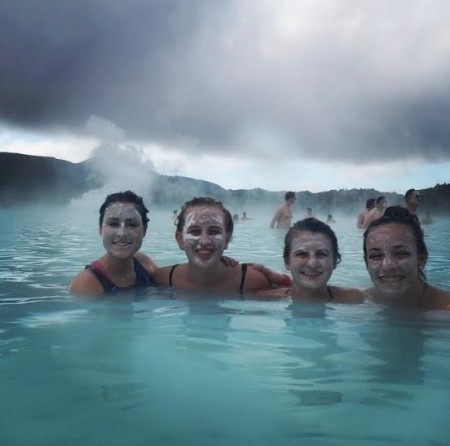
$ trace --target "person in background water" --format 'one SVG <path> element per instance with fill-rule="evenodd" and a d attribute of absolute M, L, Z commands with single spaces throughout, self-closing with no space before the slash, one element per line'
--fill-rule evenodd
<path fill-rule="evenodd" d="M 405 201 L 405 207 L 411 214 L 416 215 L 417 215 L 417 209 L 423 202 L 423 197 L 421 193 L 413 188 L 412 188 L 408 190 L 407 190 L 404 197 Z"/>
<path fill-rule="evenodd" d="M 253 218 L 248 217 L 246 212 L 244 211 L 242 215 L 241 220 L 250 220 Z"/>
<path fill-rule="evenodd" d="M 314 217 L 313 213 L 312 208 L 308 207 L 306 210 L 306 213 L 304 219 L 308 218 L 312 218 Z"/>
<path fill-rule="evenodd" d="M 397 306 L 417 308 L 428 310 L 450 309 L 450 292 L 438 288 L 427 283 L 424 271 L 428 258 L 428 251 L 424 239 L 424 235 L 417 217 L 401 206 L 393 206 L 387 208 L 383 216 L 370 224 L 364 234 L 363 242 L 364 258 L 367 269 L 374 286 L 366 291 L 373 301 L 391 306 Z"/>
<path fill-rule="evenodd" d="M 285 229 L 289 229 L 292 223 L 292 211 L 291 209 L 296 200 L 295 192 L 290 191 L 285 193 L 285 201 L 276 211 L 272 219 L 270 224 L 270 228 Z"/>
<path fill-rule="evenodd" d="M 336 221 L 333 219 L 332 214 L 328 214 L 326 221 L 326 224 L 329 224 L 327 225 L 335 223 Z"/>
<path fill-rule="evenodd" d="M 365 210 L 360 213 L 357 217 L 357 222 L 356 224 L 357 228 L 362 229 L 366 229 L 367 226 L 365 222 L 366 218 L 369 213 L 375 206 L 375 202 L 376 202 L 375 198 L 369 198 L 366 202 L 366 206 Z"/>
<path fill-rule="evenodd" d="M 152 276 L 158 268 L 151 258 L 139 251 L 146 233 L 149 220 L 147 216 L 148 210 L 145 206 L 142 198 L 131 191 L 109 194 L 99 210 L 99 233 L 102 238 L 103 244 L 106 251 L 104 255 L 89 265 L 74 277 L 69 286 L 69 290 L 75 295 L 88 295 L 93 296 L 106 293 L 114 293 L 131 289 L 150 286 L 154 284 Z"/>
<path fill-rule="evenodd" d="M 428 209 L 425 213 L 424 217 L 421 219 L 421 223 L 424 225 L 432 224 L 433 223 L 433 219 L 429 210 Z"/>
<path fill-rule="evenodd" d="M 264 275 L 245 264 L 226 266 L 220 261 L 231 240 L 234 226 L 232 216 L 221 202 L 209 197 L 195 197 L 183 205 L 178 218 L 175 236 L 179 248 L 185 252 L 187 259 L 187 263 L 160 268 L 155 275 L 156 282 L 176 290 L 194 291 L 200 293 L 222 292 L 227 293 L 246 293 L 269 287 L 269 282 Z"/>
<path fill-rule="evenodd" d="M 371 222 L 379 218 L 381 218 L 384 212 L 386 203 L 386 200 L 384 196 L 379 196 L 376 200 L 374 208 L 368 212 L 365 218 L 364 223 L 365 229 L 369 226 Z"/>
<path fill-rule="evenodd" d="M 288 295 L 295 299 L 309 299 L 314 301 L 348 303 L 360 303 L 364 301 L 365 296 L 363 292 L 357 289 L 334 286 L 328 284 L 334 270 L 341 260 L 337 238 L 333 230 L 325 223 L 315 218 L 308 218 L 296 222 L 286 233 L 284 245 L 283 256 L 286 269 L 290 270 L 292 277 L 292 286 L 285 288 L 279 288 L 267 290 L 257 294 L 277 296 Z"/>
<path fill-rule="evenodd" d="M 172 220 L 175 221 L 177 219 L 178 215 L 178 210 L 176 209 L 174 210 L 173 211 L 172 216 Z"/>

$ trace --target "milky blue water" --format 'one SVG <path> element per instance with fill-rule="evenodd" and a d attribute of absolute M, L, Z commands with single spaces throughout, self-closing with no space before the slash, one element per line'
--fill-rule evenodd
<path fill-rule="evenodd" d="M 0 210 L 0 445 L 378 445 L 450 445 L 450 322 L 446 313 L 420 314 L 389 312 L 374 305 L 294 305 L 288 298 L 277 300 L 206 298 L 175 298 L 153 291 L 135 301 L 88 303 L 73 300 L 66 290 L 70 278 L 88 262 L 102 254 L 101 240 L 97 234 L 97 210 L 85 211 L 77 207 L 63 210 Z M 260 261 L 282 272 L 282 232 L 268 229 L 271 212 L 247 210 L 256 220 L 238 223 L 228 254 L 242 261 Z M 334 228 L 339 238 L 343 260 L 331 278 L 334 284 L 366 287 L 370 285 L 362 259 L 361 232 L 354 228 L 355 216 L 338 216 Z M 428 281 L 450 289 L 450 219 L 442 219 L 426 229 L 430 258 L 427 269 Z M 143 249 L 160 265 L 183 261 L 183 253 L 176 248 L 170 211 L 153 213 Z"/>

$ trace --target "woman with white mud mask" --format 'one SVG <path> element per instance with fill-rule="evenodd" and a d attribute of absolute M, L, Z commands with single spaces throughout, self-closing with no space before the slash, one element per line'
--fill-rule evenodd
<path fill-rule="evenodd" d="M 291 296 L 293 300 L 309 300 L 313 302 L 354 303 L 364 302 L 364 293 L 358 289 L 341 287 L 328 284 L 334 270 L 341 259 L 336 236 L 333 230 L 325 223 L 315 218 L 306 218 L 295 223 L 286 234 L 283 255 L 285 266 L 292 274 L 292 285 L 288 287 L 269 290 L 263 293 L 275 296 L 285 295 Z"/>
<path fill-rule="evenodd" d="M 153 275 L 158 268 L 151 258 L 139 251 L 146 233 L 148 222 L 147 215 L 148 211 L 143 202 L 143 198 L 130 191 L 125 191 L 112 194 L 107 196 L 99 211 L 99 233 L 102 238 L 105 254 L 97 260 L 86 266 L 84 270 L 76 275 L 69 286 L 69 290 L 75 295 L 96 296 L 154 285 Z"/>
<path fill-rule="evenodd" d="M 221 292 L 231 294 L 250 292 L 269 287 L 269 282 L 264 275 L 245 264 L 238 264 L 231 266 L 225 266 L 221 259 L 231 240 L 234 226 L 232 216 L 222 203 L 209 197 L 196 197 L 184 204 L 176 222 L 177 226 L 175 236 L 179 248 L 185 252 L 188 262 L 159 269 L 155 276 L 157 282 L 177 290 L 193 291 L 200 293 Z"/>
<path fill-rule="evenodd" d="M 428 251 L 424 239 L 424 235 L 417 217 L 401 206 L 387 207 L 383 216 L 370 224 L 364 234 L 364 260 L 374 287 L 366 290 L 373 301 L 390 306 L 418 308 L 427 310 L 444 309 L 450 309 L 450 292 L 439 289 L 427 283 L 424 271 L 428 257 Z"/>

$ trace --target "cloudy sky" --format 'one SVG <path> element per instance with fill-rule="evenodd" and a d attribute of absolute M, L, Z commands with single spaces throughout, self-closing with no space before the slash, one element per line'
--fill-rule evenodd
<path fill-rule="evenodd" d="M 77 162 L 99 153 L 115 157 L 134 150 L 160 173 L 205 179 L 231 189 L 260 187 L 271 190 L 323 190 L 371 186 L 382 191 L 403 192 L 410 187 L 423 188 L 450 180 L 450 8 L 448 0 L 174 0 L 25 0 L 1 2 L 0 11 L 0 151 L 45 155 Z"/>

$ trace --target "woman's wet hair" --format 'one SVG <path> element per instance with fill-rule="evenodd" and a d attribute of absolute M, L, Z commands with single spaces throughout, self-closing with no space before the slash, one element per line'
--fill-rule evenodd
<path fill-rule="evenodd" d="M 177 232 L 181 232 L 183 230 L 186 220 L 186 213 L 188 208 L 195 207 L 211 207 L 216 208 L 221 211 L 224 215 L 224 223 L 226 232 L 231 235 L 233 234 L 234 226 L 233 219 L 229 211 L 225 207 L 222 202 L 210 197 L 194 197 L 193 199 L 184 203 L 178 216 L 175 222 Z"/>
<path fill-rule="evenodd" d="M 405 225 L 410 229 L 415 241 L 418 255 L 428 259 L 428 250 L 424 240 L 424 233 L 420 225 L 420 222 L 417 216 L 413 214 L 407 209 L 401 206 L 389 206 L 385 211 L 382 217 L 371 222 L 363 235 L 363 242 L 364 258 L 367 266 L 367 237 L 371 230 L 377 227 L 393 223 Z M 425 279 L 424 271 L 420 269 L 419 271 L 423 279 Z"/>
<path fill-rule="evenodd" d="M 338 243 L 336 235 L 329 225 L 313 217 L 310 217 L 296 222 L 288 231 L 285 236 L 283 255 L 285 262 L 289 258 L 291 251 L 291 245 L 293 240 L 299 232 L 306 231 L 314 233 L 320 233 L 325 235 L 331 240 L 332 251 L 335 267 L 341 260 L 341 255 L 339 251 Z"/>
<path fill-rule="evenodd" d="M 118 202 L 123 203 L 130 203 L 135 205 L 136 209 L 140 215 L 143 223 L 144 231 L 146 232 L 148 225 L 149 219 L 147 216 L 148 210 L 144 204 L 142 196 L 139 196 L 132 191 L 128 190 L 128 191 L 114 193 L 107 196 L 104 202 L 101 206 L 99 210 L 100 215 L 99 218 L 99 225 L 102 226 L 105 213 L 106 209 L 111 205 Z"/>

